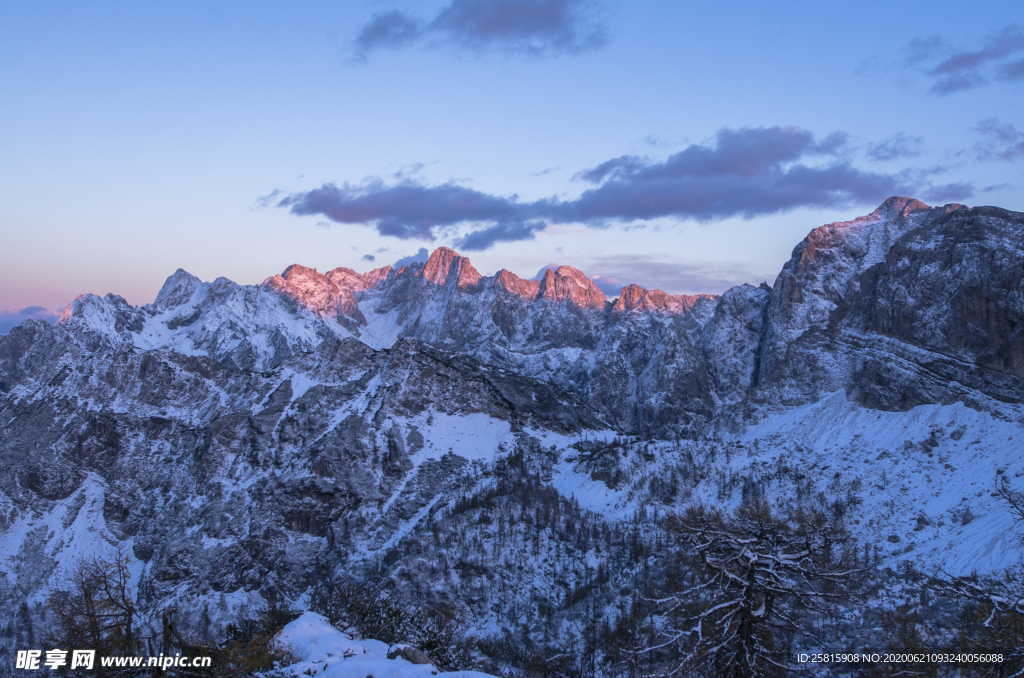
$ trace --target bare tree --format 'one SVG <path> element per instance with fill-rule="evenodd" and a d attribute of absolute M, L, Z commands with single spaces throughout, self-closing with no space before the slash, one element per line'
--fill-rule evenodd
<path fill-rule="evenodd" d="M 455 611 L 444 606 L 418 606 L 399 600 L 389 591 L 385 580 L 364 581 L 342 576 L 324 579 L 313 591 L 311 597 L 311 609 L 321 613 L 340 629 L 353 627 L 366 636 L 390 643 L 408 643 L 425 652 L 440 669 L 452 669 L 469 665 L 473 661 L 459 641 L 457 618 Z"/>
<path fill-rule="evenodd" d="M 778 675 L 790 669 L 786 644 L 795 632 L 809 633 L 805 622 L 809 615 L 825 612 L 831 603 L 846 596 L 847 580 L 858 570 L 850 565 L 842 530 L 810 521 L 796 524 L 775 519 L 763 503 L 742 508 L 734 518 L 699 507 L 671 520 L 669 526 L 688 555 L 690 574 L 685 586 L 667 596 L 653 601 L 661 611 L 663 641 L 640 651 L 644 652 L 671 651 L 675 655 L 666 675 L 692 675 L 696 672 L 731 678 Z"/>
<path fill-rule="evenodd" d="M 982 604 L 987 611 L 987 615 L 981 625 L 990 628 L 999 617 L 1017 617 L 1024 622 L 1024 582 L 1014 573 L 1009 573 L 1002 578 L 993 577 L 985 578 L 976 575 L 940 578 L 932 582 L 931 588 L 939 593 Z"/>
<path fill-rule="evenodd" d="M 66 588 L 51 593 L 46 606 L 53 620 L 47 643 L 53 647 L 94 649 L 97 656 L 139 655 L 145 652 L 152 633 L 137 606 L 128 557 L 119 551 L 113 559 L 91 558 L 80 561 L 68 579 Z M 107 669 L 97 666 L 94 673 L 126 675 L 145 673 L 144 669 Z"/>
<path fill-rule="evenodd" d="M 995 494 L 1006 504 L 1011 513 L 1018 522 L 1024 523 L 1024 493 L 1011 489 L 1005 475 L 998 475 L 996 482 L 996 490 Z"/>
<path fill-rule="evenodd" d="M 127 556 L 119 553 L 113 560 L 108 561 L 97 558 L 82 561 L 72 575 L 67 589 L 58 591 L 51 595 L 48 606 L 56 618 L 57 639 L 70 647 L 96 648 L 98 654 L 129 654 L 137 652 L 141 645 L 138 630 L 139 618 L 133 594 Z"/>
<path fill-rule="evenodd" d="M 966 602 L 967 606 L 957 642 L 964 647 L 982 647 L 1002 650 L 1006 659 L 999 669 L 1005 671 L 999 675 L 1024 676 L 1024 562 L 1018 565 L 998 575 L 981 576 L 974 574 L 967 576 L 955 576 L 945 573 L 931 579 L 927 587 L 939 594 Z M 1024 525 L 1024 493 L 1011 488 L 1005 476 L 999 475 L 996 480 L 995 495 L 1002 500 L 1018 524 Z"/>

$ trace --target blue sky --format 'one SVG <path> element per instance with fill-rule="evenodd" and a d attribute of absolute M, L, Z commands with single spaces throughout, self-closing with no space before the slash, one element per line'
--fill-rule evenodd
<path fill-rule="evenodd" d="M 749 3 L 551 0 L 448 0 L 420 2 L 278 3 L 6 3 L 0 7 L 0 128 L 3 248 L 0 286 L 0 324 L 29 305 L 57 309 L 81 292 L 118 292 L 135 304 L 150 301 L 165 277 L 181 266 L 208 280 L 220 275 L 251 284 L 297 261 L 323 270 L 342 265 L 364 270 L 439 244 L 462 246 L 485 274 L 504 267 L 528 276 L 547 263 L 570 263 L 604 279 L 681 291 L 718 291 L 737 282 L 771 281 L 795 244 L 815 225 L 867 213 L 895 187 L 933 202 L 956 201 L 1024 209 L 1023 24 L 1017 2 L 830 2 L 812 10 L 804 3 Z"/>

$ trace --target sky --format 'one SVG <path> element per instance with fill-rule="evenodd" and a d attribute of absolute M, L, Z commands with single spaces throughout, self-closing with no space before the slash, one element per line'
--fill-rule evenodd
<path fill-rule="evenodd" d="M 1024 20 L 1018 2 L 828 2 L 812 9 L 804 3 L 686 2 L 587 0 L 489 0 L 209 3 L 42 2 L 0 3 L 0 186 L 0 331 L 27 317 L 49 317 L 81 293 L 118 293 L 136 305 L 151 301 L 165 278 L 180 266 L 209 281 L 219 276 L 254 284 L 296 262 L 326 270 L 342 265 L 364 271 L 443 244 L 461 250 L 485 275 L 503 267 L 529 278 L 547 264 L 571 264 L 596 277 L 609 293 L 629 281 L 674 292 L 720 292 L 733 284 L 771 282 L 795 245 L 813 226 L 866 214 L 892 194 L 912 195 L 931 203 L 991 204 L 1024 211 Z"/>

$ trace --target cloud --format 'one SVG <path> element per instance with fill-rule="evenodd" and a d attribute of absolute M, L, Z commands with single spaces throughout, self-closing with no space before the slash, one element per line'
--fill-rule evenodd
<path fill-rule="evenodd" d="M 1024 79 L 1024 59 L 1011 62 L 1002 65 L 999 69 L 997 77 L 1001 80 L 1008 81 L 1015 81 Z"/>
<path fill-rule="evenodd" d="M 633 282 L 649 289 L 659 289 L 673 294 L 686 293 L 720 293 L 738 284 L 760 282 L 764 277 L 739 265 L 677 261 L 642 255 L 608 255 L 594 258 L 587 263 L 587 270 L 596 284 L 608 295 L 617 295 L 623 286 Z"/>
<path fill-rule="evenodd" d="M 966 182 L 952 182 L 950 183 L 932 186 L 921 193 L 921 197 L 925 200 L 932 203 L 943 203 L 954 202 L 968 199 L 974 196 L 975 190 L 973 184 Z"/>
<path fill-rule="evenodd" d="M 355 49 L 357 57 L 364 59 L 370 51 L 381 48 L 397 48 L 418 40 L 423 29 L 417 20 L 399 11 L 390 11 L 377 14 L 360 30 L 355 40 Z"/>
<path fill-rule="evenodd" d="M 793 127 L 721 129 L 710 142 L 690 145 L 660 161 L 640 156 L 617 156 L 576 174 L 578 178 L 592 185 L 574 199 L 520 200 L 517 195 L 493 195 L 453 183 L 428 185 L 413 177 L 389 182 L 374 177 L 359 184 L 325 184 L 312 190 L 284 196 L 276 204 L 298 215 L 322 215 L 339 224 L 372 224 L 381 235 L 429 240 L 450 236 L 466 250 L 483 250 L 499 242 L 529 239 L 552 223 L 578 223 L 595 228 L 659 218 L 689 219 L 703 222 L 733 217 L 751 218 L 803 207 L 829 208 L 878 203 L 890 195 L 935 195 L 967 197 L 974 191 L 969 184 L 934 185 L 933 178 L 942 168 L 885 173 L 859 169 L 843 157 L 848 148 L 847 135 L 839 132 L 819 139 L 809 131 Z"/>
<path fill-rule="evenodd" d="M 888 161 L 919 156 L 922 151 L 923 141 L 921 137 L 900 132 L 880 142 L 869 144 L 866 153 L 869 158 L 879 161 Z"/>
<path fill-rule="evenodd" d="M 639 156 L 618 156 L 577 174 L 577 178 L 593 183 L 598 183 L 608 180 L 619 180 L 642 174 L 650 176 L 678 176 L 711 173 L 744 176 L 754 176 L 769 168 L 810 155 L 836 155 L 846 144 L 849 136 L 841 132 L 834 133 L 817 143 L 812 132 L 794 127 L 763 127 L 759 128 L 723 129 L 716 134 L 715 145 L 692 145 L 672 156 L 659 166 Z"/>
<path fill-rule="evenodd" d="M 370 52 L 382 49 L 395 49 L 432 39 L 461 49 L 476 51 L 494 48 L 511 53 L 535 56 L 553 56 L 577 53 L 601 47 L 607 42 L 605 27 L 599 20 L 594 4 L 588 0 L 451 0 L 430 19 L 422 20 L 397 10 L 377 14 L 359 31 L 354 43 L 356 59 L 365 60 Z"/>
<path fill-rule="evenodd" d="M 266 207 L 273 206 L 280 198 L 283 193 L 280 189 L 276 189 L 265 195 L 257 197 L 256 201 L 256 205 L 260 207 Z"/>
<path fill-rule="evenodd" d="M 692 145 L 660 162 L 632 156 L 614 158 L 580 174 L 583 179 L 601 184 L 585 192 L 565 210 L 572 220 L 583 222 L 604 219 L 629 220 L 674 217 L 704 221 L 739 216 L 749 218 L 801 207 L 835 207 L 855 203 L 876 202 L 891 194 L 905 192 L 906 186 L 895 175 L 863 171 L 835 157 L 846 145 L 846 134 L 837 133 L 818 141 L 810 131 L 792 127 L 762 127 L 719 130 L 713 144 Z"/>
<path fill-rule="evenodd" d="M 536 232 L 545 229 L 547 222 L 536 220 L 534 221 L 518 221 L 500 222 L 491 226 L 472 232 L 460 238 L 457 243 L 458 248 L 469 251 L 478 251 L 487 249 L 499 242 L 506 241 L 515 241 L 533 239 Z"/>
<path fill-rule="evenodd" d="M 277 206 L 288 207 L 293 214 L 300 215 L 321 214 L 338 223 L 363 223 L 374 222 L 380 234 L 405 239 L 410 238 L 435 239 L 437 227 L 449 226 L 468 221 L 495 221 L 517 217 L 525 207 L 513 197 L 491 196 L 472 189 L 449 183 L 430 187 L 413 180 L 405 180 L 389 185 L 378 179 L 371 179 L 361 184 L 325 184 L 308 192 L 289 195 L 279 201 Z"/>
<path fill-rule="evenodd" d="M 965 73 L 954 73 L 941 76 L 935 80 L 929 90 L 931 93 L 939 95 L 946 95 L 965 90 L 976 88 L 987 84 L 987 79 L 977 73 L 971 72 Z"/>
<path fill-rule="evenodd" d="M 370 262 L 374 262 L 376 259 L 375 255 L 371 254 L 364 254 L 361 258 L 362 261 Z"/>
<path fill-rule="evenodd" d="M 1011 123 L 1004 122 L 996 118 L 988 118 L 979 122 L 975 127 L 975 131 L 982 136 L 982 141 L 976 144 L 974 150 L 976 158 L 983 161 L 993 160 L 1012 161 L 1024 157 L 1024 132 Z"/>
<path fill-rule="evenodd" d="M 955 48 L 946 41 L 942 36 L 934 34 L 926 37 L 915 37 L 903 46 L 903 64 L 909 66 L 916 66 L 940 59 L 954 52 Z"/>
<path fill-rule="evenodd" d="M 929 90 L 932 94 L 947 95 L 987 85 L 994 81 L 1016 81 L 1024 78 L 1024 59 L 1007 60 L 1013 56 L 1024 52 L 1024 29 L 1013 23 L 986 37 L 977 48 L 971 49 L 956 48 L 938 35 L 927 38 L 915 38 L 904 47 L 904 65 L 921 71 L 931 82 Z"/>
<path fill-rule="evenodd" d="M 6 334 L 12 329 L 18 325 L 29 319 L 44 320 L 42 321 L 52 322 L 56 320 L 57 314 L 50 311 L 44 307 L 32 305 L 19 309 L 0 309 L 0 335 Z"/>
<path fill-rule="evenodd" d="M 591 183 L 599 183 L 609 178 L 613 178 L 617 175 L 626 173 L 640 168 L 646 162 L 643 158 L 631 155 L 623 155 L 605 161 L 592 168 L 577 173 L 573 178 Z"/>
<path fill-rule="evenodd" d="M 931 72 L 938 75 L 953 73 L 958 73 L 974 70 L 990 62 L 1001 59 L 1014 53 L 1024 51 L 1024 31 L 1019 26 L 1011 25 L 989 36 L 981 48 L 974 50 L 963 51 L 950 55 L 932 68 Z"/>

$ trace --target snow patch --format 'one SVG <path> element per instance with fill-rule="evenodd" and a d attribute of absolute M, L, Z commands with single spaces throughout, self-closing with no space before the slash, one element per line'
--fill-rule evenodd
<path fill-rule="evenodd" d="M 356 639 L 332 626 L 322 615 L 311 612 L 306 612 L 284 627 L 272 641 L 295 661 L 283 669 L 288 674 L 300 677 L 314 675 L 329 678 L 417 678 L 495 678 L 491 675 L 475 671 L 463 671 L 441 672 L 432 664 L 415 664 L 401 657 L 388 658 L 389 652 L 395 647 L 374 639 Z"/>

